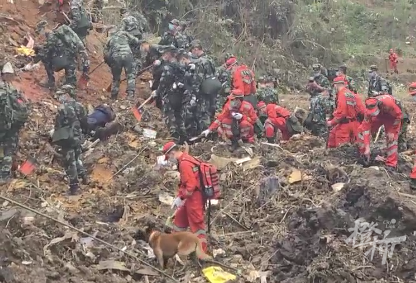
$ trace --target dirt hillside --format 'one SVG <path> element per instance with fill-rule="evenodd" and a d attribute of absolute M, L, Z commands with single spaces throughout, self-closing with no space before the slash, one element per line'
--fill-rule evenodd
<path fill-rule="evenodd" d="M 220 168 L 224 198 L 212 209 L 211 222 L 210 249 L 218 261 L 240 271 L 228 270 L 239 277 L 234 282 L 283 282 L 287 283 L 320 282 L 416 282 L 416 241 L 416 197 L 408 187 L 408 176 L 413 163 L 413 149 L 400 155 L 400 168 L 398 173 L 389 173 L 378 163 L 366 169 L 357 164 L 356 149 L 348 146 L 335 150 L 326 150 L 323 139 L 306 135 L 294 138 L 280 147 L 260 143 L 254 146 L 251 160 L 238 164 L 237 160 L 248 155 L 244 149 L 231 155 L 223 143 L 205 142 L 190 146 L 190 153 L 203 159 L 210 160 Z M 157 222 L 161 229 L 172 212 L 169 201 L 175 194 L 178 179 L 175 170 L 157 168 L 154 164 L 162 146 L 168 139 L 159 111 L 151 106 L 146 107 L 151 119 L 137 124 L 127 101 L 121 99 L 113 105 L 126 131 L 98 145 L 84 155 L 84 163 L 91 177 L 91 184 L 82 187 L 82 194 L 75 197 L 66 196 L 67 185 L 64 172 L 51 153 L 44 151 L 37 157 L 39 164 L 35 174 L 29 177 L 19 175 L 9 186 L 0 188 L 1 194 L 60 221 L 60 223 L 21 208 L 8 201 L 0 202 L 0 282 L 14 283 L 87 282 L 113 283 L 136 282 L 165 282 L 165 276 L 140 261 L 156 266 L 143 244 L 137 237 L 136 232 L 150 221 Z M 37 72 L 20 72 L 16 86 L 32 101 L 33 111 L 30 121 L 22 132 L 18 157 L 20 163 L 37 152 L 46 139 L 47 133 L 52 127 L 57 104 L 48 91 L 37 84 L 46 78 L 42 65 Z M 25 58 L 15 57 L 15 48 L 24 44 L 24 36 L 29 32 L 36 42 L 43 40 L 34 35 L 35 24 L 40 19 L 48 19 L 50 27 L 54 26 L 51 7 L 39 9 L 37 0 L 15 0 L 13 4 L 0 2 L 0 60 L 10 60 L 19 68 L 29 61 Z M 383 249 L 386 245 L 379 242 L 372 258 L 370 242 L 364 248 L 354 247 L 349 240 L 357 219 L 362 219 L 361 227 L 364 233 L 369 223 L 377 223 L 382 235 L 384 231 L 390 230 L 389 238 L 406 236 L 406 240 L 396 244 L 394 251 L 383 265 Z M 107 101 L 110 94 L 103 92 L 112 79 L 107 66 L 102 65 L 91 77 L 90 88 L 79 93 L 82 103 L 94 105 Z M 201 272 L 192 264 L 184 269 L 172 261 L 165 273 L 181 282 L 207 282 Z M 103 34 L 92 31 L 87 44 L 93 68 L 102 62 L 102 42 L 106 39 Z M 288 93 L 281 96 L 282 103 L 286 108 L 308 107 L 308 96 L 301 94 Z M 139 100 L 150 95 L 146 84 L 150 74 L 145 74 L 137 83 Z M 142 129 L 157 130 L 157 139 L 146 138 Z M 412 120 L 415 113 L 412 102 L 405 98 Z M 414 146 L 414 127 L 412 123 L 409 130 L 410 143 Z M 360 239 L 368 240 L 374 233 L 357 237 L 357 245 Z M 68 228 L 61 223 L 77 228 L 79 232 Z M 93 235 L 99 240 L 87 236 L 80 231 Z M 381 141 L 378 148 L 385 147 Z"/>

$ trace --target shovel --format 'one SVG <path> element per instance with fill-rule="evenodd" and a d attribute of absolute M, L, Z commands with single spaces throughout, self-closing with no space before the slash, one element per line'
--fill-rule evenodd
<path fill-rule="evenodd" d="M 147 67 L 142 69 L 137 73 L 136 77 L 140 76 L 142 74 L 146 71 L 153 67 L 153 65 L 151 65 Z M 110 83 L 106 89 L 107 92 L 110 92 L 112 87 L 112 83 Z M 120 83 L 124 81 L 126 81 L 127 78 L 125 78 L 121 80 Z"/>
<path fill-rule="evenodd" d="M 19 168 L 19 170 L 23 175 L 27 176 L 31 174 L 35 170 L 38 165 L 38 164 L 37 160 L 33 157 L 29 157 L 26 161 L 22 163 L 22 164 Z M 48 142 L 47 140 L 39 149 L 36 153 L 35 156 L 36 158 L 40 153 L 43 149 L 44 149 Z"/>
<path fill-rule="evenodd" d="M 89 76 L 94 72 L 100 67 L 101 67 L 104 62 L 103 60 L 99 65 L 96 66 L 93 70 L 88 73 L 88 75 L 83 74 L 80 78 L 78 84 L 78 88 L 82 89 L 86 89 L 84 88 L 88 87 L 88 83 L 90 79 Z"/>
<path fill-rule="evenodd" d="M 150 101 L 151 101 L 153 97 L 151 96 L 147 99 L 138 107 L 133 106 L 131 110 L 132 110 L 133 114 L 139 123 L 141 121 L 142 117 L 142 115 L 144 111 L 142 108 Z"/>

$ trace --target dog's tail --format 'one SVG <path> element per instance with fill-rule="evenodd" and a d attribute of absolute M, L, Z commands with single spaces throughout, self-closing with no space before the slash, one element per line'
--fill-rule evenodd
<path fill-rule="evenodd" d="M 209 255 L 204 252 L 202 246 L 201 242 L 198 238 L 198 240 L 196 244 L 195 251 L 198 258 L 198 259 L 203 260 L 212 260 L 213 258 Z"/>

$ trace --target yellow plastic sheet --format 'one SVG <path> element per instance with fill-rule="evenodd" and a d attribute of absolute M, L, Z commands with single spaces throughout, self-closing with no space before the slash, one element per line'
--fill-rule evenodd
<path fill-rule="evenodd" d="M 204 269 L 202 271 L 204 275 L 210 283 L 225 283 L 231 280 L 235 280 L 236 276 L 230 273 L 226 272 L 221 268 L 216 266 L 212 266 Z"/>
<path fill-rule="evenodd" d="M 16 48 L 16 51 L 18 55 L 31 56 L 29 57 L 35 56 L 35 53 L 33 49 L 25 47 L 26 46 L 21 46 L 18 48 Z"/>

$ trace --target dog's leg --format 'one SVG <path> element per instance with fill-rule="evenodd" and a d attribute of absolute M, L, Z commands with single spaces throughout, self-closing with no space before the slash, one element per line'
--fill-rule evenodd
<path fill-rule="evenodd" d="M 154 249 L 154 253 L 158 261 L 161 268 L 162 269 L 164 269 L 165 265 L 165 261 L 164 259 L 162 250 L 158 249 Z"/>

